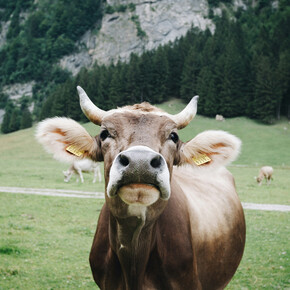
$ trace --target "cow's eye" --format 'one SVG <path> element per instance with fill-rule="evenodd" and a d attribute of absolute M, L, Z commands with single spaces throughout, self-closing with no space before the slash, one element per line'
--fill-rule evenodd
<path fill-rule="evenodd" d="M 173 132 L 170 134 L 170 139 L 175 143 L 177 143 L 179 139 L 179 135 L 178 137 L 177 133 Z"/>
<path fill-rule="evenodd" d="M 104 130 L 100 133 L 100 137 L 102 141 L 103 141 L 107 138 L 111 136 L 108 130 L 104 129 L 106 130 Z"/>

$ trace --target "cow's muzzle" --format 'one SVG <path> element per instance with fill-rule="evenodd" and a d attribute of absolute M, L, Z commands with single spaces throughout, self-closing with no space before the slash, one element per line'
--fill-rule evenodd
<path fill-rule="evenodd" d="M 161 199 L 166 200 L 170 198 L 170 176 L 168 167 L 164 157 L 160 154 L 145 146 L 134 146 L 120 153 L 116 156 L 110 169 L 109 180 L 107 188 L 107 194 L 109 197 L 113 197 L 117 195 L 120 188 L 132 184 L 142 184 L 152 186 L 158 189 Z"/>

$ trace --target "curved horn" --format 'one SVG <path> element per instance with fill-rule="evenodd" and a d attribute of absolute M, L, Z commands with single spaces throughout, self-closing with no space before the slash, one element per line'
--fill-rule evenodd
<path fill-rule="evenodd" d="M 181 129 L 187 126 L 191 120 L 195 117 L 197 110 L 197 104 L 199 96 L 194 96 L 196 97 L 193 97 L 186 107 L 179 113 L 175 115 L 170 115 L 171 119 L 177 124 L 177 128 L 180 129 Z"/>
<path fill-rule="evenodd" d="M 80 104 L 81 108 L 83 112 L 89 120 L 97 125 L 101 125 L 102 120 L 105 116 L 106 115 L 106 111 L 100 109 L 92 103 L 92 102 L 89 98 L 84 90 L 79 86 L 77 86 L 78 94 L 79 94 Z"/>

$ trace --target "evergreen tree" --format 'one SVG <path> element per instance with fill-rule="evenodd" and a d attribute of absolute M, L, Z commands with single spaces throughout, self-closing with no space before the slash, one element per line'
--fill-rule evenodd
<path fill-rule="evenodd" d="M 61 86 L 59 86 L 57 90 L 53 92 L 52 96 L 53 100 L 52 107 L 51 111 L 53 116 L 67 116 L 68 114 L 68 109 L 67 96 L 63 94 L 63 91 Z"/>
<path fill-rule="evenodd" d="M 32 127 L 32 117 L 30 112 L 26 107 L 22 112 L 21 120 L 20 125 L 20 129 L 24 129 Z"/>
<path fill-rule="evenodd" d="M 12 112 L 9 124 L 9 132 L 14 132 L 20 129 L 21 116 L 20 111 L 18 108 L 14 108 Z"/>
<path fill-rule="evenodd" d="M 10 101 L 8 101 L 5 108 L 5 113 L 2 124 L 1 125 L 1 131 L 5 134 L 11 132 L 10 129 L 10 122 L 12 113 L 14 109 L 14 106 L 12 102 Z"/>
<path fill-rule="evenodd" d="M 278 73 L 277 71 L 278 76 L 279 84 L 278 88 L 280 88 L 281 97 L 279 98 L 277 106 L 277 119 L 280 119 L 281 112 L 285 115 L 290 119 L 290 66 L 290 51 L 286 49 L 286 51 L 281 53 L 280 56 L 278 67 Z"/>
<path fill-rule="evenodd" d="M 125 88 L 127 96 L 124 104 L 129 104 L 138 103 L 143 101 L 143 98 L 140 87 L 140 76 L 139 59 L 137 55 L 132 53 L 129 64 L 127 68 L 126 77 L 126 83 Z"/>
<path fill-rule="evenodd" d="M 44 101 L 40 111 L 39 119 L 40 121 L 53 116 L 52 107 L 53 105 L 54 95 L 52 94 Z"/>
<path fill-rule="evenodd" d="M 196 51 L 195 52 L 195 47 L 192 47 L 187 56 L 184 65 L 181 78 L 181 85 L 180 92 L 181 98 L 185 100 L 186 102 L 190 100 L 193 96 L 197 94 L 197 80 L 199 72 L 200 72 L 201 66 L 200 54 Z"/>
<path fill-rule="evenodd" d="M 198 110 L 200 114 L 204 114 L 204 115 L 213 117 L 214 116 L 219 112 L 218 101 L 217 96 L 215 79 L 211 69 L 207 66 L 206 66 L 201 69 L 201 70 L 198 77 L 197 86 L 197 90 L 199 97 L 200 95 L 198 106 Z"/>
<path fill-rule="evenodd" d="M 120 106 L 124 105 L 124 99 L 123 97 L 124 89 L 121 78 L 122 76 L 123 71 L 122 69 L 122 65 L 119 61 L 118 64 L 112 68 L 112 76 L 110 84 L 110 86 L 108 89 L 109 91 L 110 101 L 112 105 L 110 106 L 115 107 L 118 105 Z"/>
<path fill-rule="evenodd" d="M 152 94 L 153 102 L 160 103 L 166 100 L 168 96 L 168 88 L 167 88 L 169 73 L 169 67 L 167 58 L 163 48 L 159 47 L 155 53 L 153 59 L 153 80 L 152 78 L 153 83 L 152 87 L 153 91 Z"/>
<path fill-rule="evenodd" d="M 140 91 L 141 100 L 143 101 L 154 102 L 152 101 L 153 91 L 153 83 L 154 85 L 153 76 L 153 53 L 151 52 L 145 52 L 140 58 L 139 66 L 140 72 L 140 77 L 139 81 Z"/>
<path fill-rule="evenodd" d="M 221 65 L 223 69 L 217 80 L 220 85 L 219 95 L 220 105 L 220 114 L 221 114 L 227 117 L 232 117 L 236 116 L 243 115 L 246 105 L 245 86 L 247 78 L 243 58 L 240 54 L 241 53 L 232 39 L 228 44 L 224 55 L 223 60 Z"/>
<path fill-rule="evenodd" d="M 263 55 L 258 58 L 256 76 L 256 82 L 254 96 L 255 117 L 262 121 L 266 123 L 272 123 L 275 117 L 276 110 L 278 102 L 280 97 L 277 91 L 277 86 L 278 86 L 276 74 L 275 69 L 272 64 L 269 57 Z"/>

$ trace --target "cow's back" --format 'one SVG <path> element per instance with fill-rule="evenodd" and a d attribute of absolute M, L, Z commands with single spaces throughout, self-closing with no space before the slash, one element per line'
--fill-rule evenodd
<path fill-rule="evenodd" d="M 73 163 L 74 168 L 78 170 L 79 169 L 86 172 L 89 172 L 93 170 L 93 168 L 97 166 L 97 163 L 89 159 L 82 159 L 74 161 L 74 165 Z"/>
<path fill-rule="evenodd" d="M 262 172 L 264 176 L 269 177 L 267 176 L 272 176 L 273 172 L 273 168 L 270 166 L 265 166 L 263 167 L 262 167 L 260 171 Z"/>
<path fill-rule="evenodd" d="M 180 184 L 181 192 L 176 194 L 181 194 L 185 196 L 187 200 L 191 232 L 192 243 L 196 259 L 196 264 L 199 278 L 203 289 L 222 288 L 229 282 L 236 270 L 242 257 L 245 241 L 245 224 L 243 210 L 239 199 L 236 193 L 234 181 L 232 175 L 224 168 L 207 171 L 198 168 L 194 169 L 188 166 L 173 169 L 173 182 Z"/>

